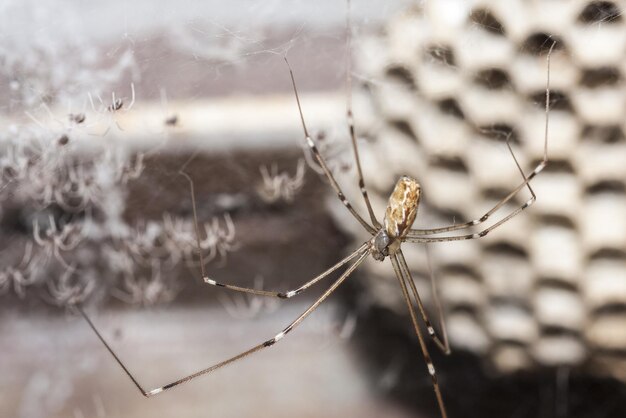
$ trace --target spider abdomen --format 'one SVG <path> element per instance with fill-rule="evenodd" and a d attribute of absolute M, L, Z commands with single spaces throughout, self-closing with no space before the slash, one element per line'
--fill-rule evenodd
<path fill-rule="evenodd" d="M 419 183 L 414 179 L 407 176 L 402 176 L 397 182 L 389 199 L 384 220 L 384 226 L 388 236 L 391 238 L 402 238 L 406 236 L 416 218 L 421 191 Z"/>

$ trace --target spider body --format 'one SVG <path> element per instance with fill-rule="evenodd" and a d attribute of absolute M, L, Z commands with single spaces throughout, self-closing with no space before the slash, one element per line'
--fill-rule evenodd
<path fill-rule="evenodd" d="M 118 98 L 119 99 L 114 99 L 111 105 L 108 106 L 107 109 L 110 112 L 114 112 L 118 111 L 122 108 L 124 104 L 123 100 Z"/>
<path fill-rule="evenodd" d="M 373 258 L 379 261 L 382 261 L 391 254 L 395 254 L 400 248 L 401 243 L 408 233 L 416 218 L 421 194 L 421 188 L 418 182 L 413 178 L 406 176 L 402 176 L 396 183 L 390 196 L 383 221 L 384 225 L 373 238 L 371 242 L 371 250 Z"/>
<path fill-rule="evenodd" d="M 173 127 L 178 125 L 178 116 L 176 115 L 171 115 L 165 119 L 164 124 L 167 126 L 171 126 Z"/>
<path fill-rule="evenodd" d="M 86 116 L 84 113 L 72 114 L 72 113 L 68 115 L 68 118 L 71 123 L 80 124 L 81 124 L 86 120 Z"/>
<path fill-rule="evenodd" d="M 111 100 L 110 104 L 106 105 L 98 93 L 96 96 L 101 105 L 101 107 L 97 110 L 92 97 L 91 93 L 87 93 L 93 111 L 102 115 L 107 114 L 107 118 L 116 125 L 119 130 L 124 131 L 115 118 L 115 115 L 124 112 L 130 111 L 134 105 L 135 101 L 135 92 L 134 83 L 131 82 L 131 97 L 130 102 L 127 103 L 124 99 L 116 97 L 115 92 L 111 92 Z M 70 115 L 70 120 L 77 124 L 83 123 L 85 119 L 84 114 L 78 114 L 76 115 Z M 108 125 L 102 134 L 97 134 L 100 136 L 106 136 L 112 126 Z"/>

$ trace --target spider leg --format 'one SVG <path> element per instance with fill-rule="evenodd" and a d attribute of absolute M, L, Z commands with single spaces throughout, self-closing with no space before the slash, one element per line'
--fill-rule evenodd
<path fill-rule="evenodd" d="M 347 55 L 346 76 L 347 102 L 346 113 L 352 146 L 355 158 L 357 171 L 359 179 L 359 187 L 364 200 L 372 223 L 375 228 L 378 229 L 382 226 L 377 220 L 371 205 L 364 180 L 358 151 L 352 105 L 352 75 L 351 70 L 352 60 L 350 55 L 352 40 L 352 29 L 350 17 L 350 0 L 347 3 L 348 10 L 347 15 Z"/>
<path fill-rule="evenodd" d="M 531 194 L 531 198 L 506 216 L 495 223 L 479 232 L 470 234 L 453 236 L 437 237 L 427 238 L 429 237 L 412 236 L 409 234 L 404 240 L 408 242 L 419 243 L 454 241 L 473 239 L 484 237 L 486 235 L 491 231 L 503 224 L 518 214 L 532 205 L 536 200 L 536 196 L 514 154 L 513 154 L 509 143 L 507 141 L 507 145 L 515 161 L 517 167 L 523 177 L 528 188 Z"/>
<path fill-rule="evenodd" d="M 181 169 L 179 170 L 179 174 L 185 177 L 189 184 L 191 197 L 192 201 L 192 210 L 194 222 L 194 227 L 196 235 L 196 242 L 200 260 L 200 265 L 202 273 L 203 279 L 206 279 L 205 264 L 204 259 L 201 247 L 201 241 L 198 222 L 197 212 L 197 208 L 195 196 L 195 190 L 194 183 L 191 177 Z"/>
<path fill-rule="evenodd" d="M 91 94 L 89 91 L 87 94 L 89 101 L 91 105 L 91 107 L 94 113 L 98 113 L 98 111 L 96 110 L 92 95 Z"/>
<path fill-rule="evenodd" d="M 28 117 L 34 122 L 41 128 L 43 129 L 47 129 L 46 126 L 33 115 L 30 112 L 26 111 L 23 113 Z"/>
<path fill-rule="evenodd" d="M 55 244 L 53 244 L 53 254 L 55 259 L 66 269 L 70 269 L 72 268 L 70 264 L 65 260 L 61 254 L 61 250 L 59 246 Z"/>
<path fill-rule="evenodd" d="M 204 276 L 205 283 L 215 286 L 222 287 L 239 292 L 262 296 L 274 297 L 282 299 L 289 299 L 303 292 L 332 273 L 363 252 L 370 243 L 364 243 L 362 246 L 330 268 L 306 283 L 295 289 L 282 292 L 262 290 L 231 285 L 220 283 L 208 278 L 207 276 Z"/>
<path fill-rule="evenodd" d="M 529 183 L 533 178 L 545 168 L 548 163 L 548 143 L 550 100 L 550 60 L 552 51 L 556 43 L 553 43 L 548 52 L 547 57 L 547 74 L 546 83 L 545 106 L 544 143 L 544 151 L 542 159 L 528 176 L 525 175 L 518 162 L 507 139 L 507 146 L 515 163 L 520 171 L 524 181 L 521 183 L 484 215 L 480 218 L 466 223 L 431 229 L 412 229 L 407 235 L 413 238 L 426 235 L 430 235 L 454 231 L 464 229 L 481 224 L 486 221 L 496 212 L 515 196 L 522 188 L 527 187 L 533 197 L 527 202 L 523 208 L 514 213 L 517 213 L 533 203 L 536 197 Z M 434 241 L 411 241 L 414 242 L 436 242 Z"/>
<path fill-rule="evenodd" d="M 130 111 L 133 106 L 135 102 L 136 95 L 135 92 L 134 84 L 132 81 L 130 85 L 131 87 L 131 100 L 126 109 L 128 111 L 129 109 Z"/>
<path fill-rule="evenodd" d="M 286 57 L 284 58 L 289 70 L 295 96 L 301 121 L 307 144 L 312 152 L 315 156 L 317 161 L 321 167 L 331 186 L 341 201 L 346 207 L 357 221 L 373 236 L 377 231 L 365 221 L 355 210 L 345 196 L 331 172 L 313 140 L 310 136 L 306 126 L 298 93 L 292 68 L 291 67 Z"/>
<path fill-rule="evenodd" d="M 424 307 L 409 269 L 404 256 L 401 250 L 398 251 L 397 256 L 404 280 L 408 284 L 421 316 L 427 329 L 429 335 L 444 354 L 450 354 L 450 349 L 445 322 L 443 315 L 443 310 L 438 295 L 437 287 L 435 278 L 430 261 L 429 251 L 426 246 L 428 264 L 430 275 L 433 299 L 437 308 L 439 317 L 439 325 L 442 331 L 442 338 L 438 336 L 432 324 Z"/>
<path fill-rule="evenodd" d="M 357 256 L 368 246 L 368 242 L 362 245 L 352 253 L 324 272 L 299 287 L 295 289 L 283 292 L 262 290 L 225 284 L 209 278 L 206 272 L 204 258 L 200 245 L 201 241 L 197 213 L 194 182 L 188 174 L 181 170 L 178 173 L 185 177 L 189 184 L 192 203 L 192 209 L 194 224 L 196 235 L 196 240 L 200 261 L 200 268 L 204 282 L 210 285 L 226 288 L 234 291 L 261 296 L 274 297 L 282 299 L 288 299 L 301 293 L 320 281 Z"/>
<path fill-rule="evenodd" d="M 441 415 L 442 418 L 447 418 L 447 415 L 438 381 L 433 363 L 429 353 L 423 336 L 417 320 L 417 316 L 411 301 L 398 259 L 396 254 L 389 255 L 390 256 L 395 274 L 400 284 L 406 305 L 408 309 L 415 332 L 418 338 L 420 347 L 423 354 L 436 396 Z"/>
<path fill-rule="evenodd" d="M 535 201 L 534 195 L 529 200 L 509 214 L 494 224 L 478 232 L 469 234 L 438 237 L 407 236 L 403 241 L 414 243 L 428 243 L 441 242 L 458 241 L 476 239 L 486 236 L 490 232 L 503 224 L 527 208 Z"/>
<path fill-rule="evenodd" d="M 273 337 L 245 351 L 202 370 L 152 390 L 146 390 L 138 381 L 107 342 L 86 313 L 80 306 L 76 306 L 76 308 L 109 352 L 143 395 L 149 397 L 156 395 L 198 377 L 209 373 L 235 362 L 263 349 L 270 347 L 282 339 L 287 334 L 296 327 L 308 316 L 342 284 L 350 275 L 365 259 L 369 254 L 369 250 L 362 253 L 358 259 L 306 310 L 280 332 Z"/>
<path fill-rule="evenodd" d="M 464 240 L 480 238 L 486 235 L 494 229 L 503 224 L 529 207 L 536 201 L 536 196 L 529 182 L 530 177 L 526 177 L 511 149 L 510 145 L 507 141 L 507 145 L 520 172 L 525 181 L 521 184 L 522 188 L 525 184 L 532 196 L 524 203 L 511 212 L 506 216 L 490 226 L 478 232 L 470 234 L 439 237 L 430 237 L 424 236 L 438 233 L 451 231 L 468 227 L 464 224 L 458 227 L 454 226 L 443 228 L 439 228 L 442 230 L 411 230 L 404 239 L 408 242 L 418 243 L 439 242 Z M 546 166 L 547 160 L 543 160 L 532 173 L 533 177 Z M 496 206 L 496 210 L 508 201 L 512 196 L 511 193 L 508 197 L 501 201 Z M 512 192 L 513 196 L 521 187 Z M 481 223 L 482 219 L 477 224 Z M 469 224 L 471 226 L 476 224 Z"/>

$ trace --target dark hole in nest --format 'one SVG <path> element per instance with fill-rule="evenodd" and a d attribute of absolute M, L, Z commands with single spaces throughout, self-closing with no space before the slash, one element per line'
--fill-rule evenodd
<path fill-rule="evenodd" d="M 538 223 L 543 226 L 548 226 L 565 228 L 575 230 L 576 226 L 573 220 L 566 216 L 557 214 L 548 214 L 539 216 Z"/>
<path fill-rule="evenodd" d="M 435 63 L 447 66 L 454 66 L 456 62 L 455 59 L 454 52 L 451 46 L 445 45 L 432 45 L 427 47 L 425 52 L 426 54 L 425 61 L 431 61 Z"/>
<path fill-rule="evenodd" d="M 495 90 L 507 88 L 512 88 L 512 82 L 507 72 L 504 70 L 497 68 L 491 68 L 489 69 L 481 70 L 475 75 L 474 80 L 475 83 L 481 86 L 491 90 Z"/>
<path fill-rule="evenodd" d="M 527 349 L 527 343 L 511 338 L 501 338 L 493 342 L 491 349 L 492 353 L 500 350 L 509 348 L 522 349 Z"/>
<path fill-rule="evenodd" d="M 540 332 L 542 337 L 565 337 L 579 340 L 582 338 L 580 330 L 577 330 L 563 326 L 552 324 L 544 324 L 540 326 Z"/>
<path fill-rule="evenodd" d="M 605 180 L 597 182 L 586 187 L 585 192 L 587 195 L 610 194 L 619 194 L 621 195 L 626 194 L 626 186 L 622 180 L 612 179 L 614 180 Z"/>
<path fill-rule="evenodd" d="M 438 268 L 438 272 L 436 274 L 440 275 L 449 276 L 463 276 L 472 278 L 473 280 L 480 281 L 481 277 L 472 267 L 465 264 L 457 263 L 446 263 L 446 264 Z"/>
<path fill-rule="evenodd" d="M 434 167 L 465 174 L 469 173 L 469 170 L 465 162 L 461 157 L 455 156 L 437 156 L 433 158 L 431 164 Z"/>
<path fill-rule="evenodd" d="M 452 98 L 448 98 L 439 101 L 437 105 L 440 111 L 446 115 L 450 115 L 461 120 L 465 118 L 464 113 L 456 99 Z"/>
<path fill-rule="evenodd" d="M 386 71 L 386 78 L 401 84 L 407 88 L 411 90 L 416 90 L 416 86 L 414 78 L 409 69 L 403 66 L 399 65 L 393 65 L 388 67 Z"/>
<path fill-rule="evenodd" d="M 486 255 L 505 256 L 512 257 L 527 258 L 528 256 L 527 251 L 522 247 L 518 245 L 513 244 L 509 242 L 498 242 L 485 246 L 484 251 Z"/>
<path fill-rule="evenodd" d="M 553 90 L 551 90 L 550 93 L 549 111 L 564 111 L 572 113 L 573 111 L 573 107 L 570 100 L 568 95 L 565 93 Z M 530 95 L 528 99 L 532 104 L 543 109 L 546 103 L 546 92 L 543 90 Z"/>
<path fill-rule="evenodd" d="M 582 133 L 581 135 L 583 140 L 588 140 L 610 144 L 624 142 L 625 138 L 624 133 L 619 125 L 606 126 L 592 125 L 587 125 L 582 128 Z"/>
<path fill-rule="evenodd" d="M 537 56 L 542 55 L 546 55 L 554 45 L 553 51 L 564 50 L 564 42 L 557 36 L 542 32 L 530 34 L 524 41 L 521 46 L 521 50 L 529 54 Z"/>
<path fill-rule="evenodd" d="M 614 301 L 616 302 L 611 302 L 605 303 L 601 306 L 597 307 L 593 310 L 593 314 L 599 316 L 612 316 L 617 315 L 621 316 L 626 314 L 626 302 L 620 302 Z"/>
<path fill-rule="evenodd" d="M 580 80 L 580 84 L 585 87 L 594 88 L 604 86 L 614 86 L 621 81 L 621 74 L 618 68 L 612 67 L 601 67 L 599 68 L 589 68 L 583 70 Z"/>
<path fill-rule="evenodd" d="M 439 218 L 448 220 L 447 221 L 446 225 L 453 224 L 462 223 L 466 221 L 466 217 L 457 209 L 453 208 L 435 208 L 437 214 Z M 427 196 L 427 191 L 425 191 L 424 194 L 426 200 L 426 204 L 428 204 Z"/>
<path fill-rule="evenodd" d="M 500 308 L 514 308 L 525 313 L 532 316 L 533 308 L 528 300 L 519 296 L 507 295 L 499 295 L 497 296 L 492 296 L 490 299 L 490 303 L 493 307 Z"/>
<path fill-rule="evenodd" d="M 449 306 L 447 310 L 448 312 L 456 314 L 463 314 L 472 317 L 476 318 L 480 317 L 481 313 L 481 308 L 467 301 L 463 301 L 455 304 L 453 306 Z"/>
<path fill-rule="evenodd" d="M 492 14 L 489 10 L 481 8 L 471 12 L 470 19 L 472 22 L 488 32 L 497 35 L 505 35 L 505 29 L 498 19 Z"/>
<path fill-rule="evenodd" d="M 561 159 L 553 159 L 555 160 L 550 159 L 547 165 L 543 171 L 544 173 L 563 174 L 576 174 L 575 170 L 572 164 L 569 160 Z M 537 159 L 532 161 L 532 166 L 537 166 L 541 161 Z"/>
<path fill-rule="evenodd" d="M 476 128 L 477 133 L 478 133 L 485 139 L 504 143 L 508 140 L 512 145 L 519 145 L 520 141 L 518 133 L 514 126 L 509 124 L 503 123 L 498 123 L 485 126 L 480 126 Z"/>
<path fill-rule="evenodd" d="M 626 261 L 626 251 L 622 249 L 605 247 L 598 250 L 593 253 L 589 256 L 590 260 L 607 260 L 622 261 Z"/>
<path fill-rule="evenodd" d="M 613 2 L 607 1 L 593 1 L 586 5 L 580 13 L 578 17 L 579 22 L 588 24 L 599 23 L 616 23 L 622 21 L 622 13 L 618 5 Z"/>
<path fill-rule="evenodd" d="M 543 288 L 556 289 L 578 294 L 579 290 L 576 284 L 572 282 L 571 277 L 570 279 L 561 277 L 552 277 L 542 276 L 537 279 L 538 287 Z"/>
<path fill-rule="evenodd" d="M 512 189 L 501 187 L 486 187 L 481 190 L 481 195 L 482 199 L 489 201 L 497 202 L 503 199 L 508 196 Z M 522 199 L 525 200 L 527 199 L 516 195 L 508 203 L 518 206 L 521 204 Z M 520 175 L 519 180 L 522 181 L 521 173 Z"/>
<path fill-rule="evenodd" d="M 398 120 L 393 120 L 389 122 L 392 127 L 404 135 L 417 141 L 417 136 L 414 131 L 411 125 L 407 121 L 400 119 L 396 119 Z"/>

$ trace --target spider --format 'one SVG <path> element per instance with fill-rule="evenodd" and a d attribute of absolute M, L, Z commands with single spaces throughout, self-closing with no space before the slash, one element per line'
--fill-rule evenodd
<path fill-rule="evenodd" d="M 89 101 L 94 112 L 103 115 L 108 114 L 109 123 L 105 130 L 100 136 L 106 136 L 111 128 L 111 122 L 114 122 L 118 129 L 123 132 L 123 130 L 116 118 L 115 115 L 121 112 L 127 112 L 131 110 L 135 102 L 135 92 L 134 83 L 131 82 L 130 86 L 131 90 L 131 97 L 130 101 L 126 106 L 125 100 L 116 96 L 115 92 L 111 92 L 111 104 L 106 105 L 100 95 L 96 93 L 96 97 L 101 104 L 100 109 L 97 110 L 91 93 L 87 93 Z"/>
<path fill-rule="evenodd" d="M 86 119 L 86 115 L 83 113 L 79 113 L 75 114 L 72 113 L 68 114 L 68 120 L 72 123 L 76 124 L 77 125 L 82 124 Z"/>
<path fill-rule="evenodd" d="M 282 200 L 288 203 L 292 202 L 304 183 L 304 177 L 305 159 L 299 159 L 298 162 L 296 172 L 292 178 L 287 172 L 278 173 L 278 168 L 276 164 L 272 164 L 270 168 L 266 166 L 261 166 L 259 170 L 262 176 L 263 182 L 257 186 L 257 192 L 263 201 L 269 204 L 273 204 Z"/>
<path fill-rule="evenodd" d="M 42 248 L 44 253 L 44 259 L 47 260 L 54 258 L 62 264 L 68 270 L 73 268 L 65 261 L 60 252 L 73 251 L 85 237 L 85 233 L 84 229 L 79 230 L 79 226 L 74 223 L 66 223 L 59 228 L 52 214 L 49 214 L 48 227 L 42 235 L 40 223 L 38 219 L 33 219 L 33 236 L 34 242 Z"/>
<path fill-rule="evenodd" d="M 422 302 L 401 248 L 403 243 L 430 243 L 477 239 L 483 237 L 532 205 L 536 201 L 536 196 L 529 182 L 548 165 L 548 130 L 550 94 L 550 57 L 554 43 L 547 54 L 547 69 L 543 158 L 527 176 L 520 165 L 508 141 L 508 150 L 521 176 L 522 180 L 513 190 L 481 217 L 465 223 L 430 229 L 413 229 L 412 225 L 416 219 L 422 191 L 418 180 L 403 175 L 395 185 L 381 222 L 377 219 L 372 208 L 363 176 L 358 151 L 350 94 L 348 93 L 346 114 L 360 191 L 368 212 L 371 225 L 359 214 L 345 196 L 307 129 L 293 71 L 286 57 L 284 57 L 289 73 L 302 128 L 308 147 L 316 159 L 331 187 L 345 207 L 370 235 L 369 239 L 350 254 L 322 273 L 294 289 L 287 291 L 261 290 L 222 283 L 208 277 L 205 271 L 202 252 L 198 249 L 203 280 L 207 284 L 224 288 L 237 292 L 280 299 L 289 299 L 302 293 L 344 266 L 349 265 L 330 286 L 299 316 L 274 336 L 249 349 L 199 371 L 154 389 L 144 389 L 100 333 L 81 306 L 76 307 L 99 339 L 139 390 L 146 397 L 154 396 L 203 375 L 207 374 L 272 346 L 280 341 L 299 325 L 335 291 L 369 256 L 380 262 L 389 258 L 407 307 L 432 384 L 442 418 L 447 416 L 435 368 L 426 345 L 426 338 L 418 322 L 421 317 L 429 336 L 443 353 L 450 354 L 450 348 L 441 307 L 432 275 L 431 279 L 435 304 L 437 305 L 441 335 L 435 330 Z M 450 233 L 470 229 L 484 223 L 524 188 L 528 188 L 531 198 L 489 226 L 477 231 L 450 235 Z M 193 182 L 189 176 L 185 176 L 189 183 L 198 248 L 200 241 Z M 348 58 L 347 80 L 348 92 L 351 91 L 350 59 Z"/>
<path fill-rule="evenodd" d="M 70 141 L 71 136 L 73 136 L 74 130 L 80 126 L 84 126 L 86 121 L 86 116 L 84 112 L 76 113 L 68 113 L 67 118 L 67 123 L 65 123 L 56 117 L 46 103 L 43 102 L 38 106 L 46 112 L 50 120 L 56 122 L 61 128 L 63 132 L 58 135 L 57 142 L 59 146 L 66 146 Z M 46 130 L 52 129 L 45 124 L 28 111 L 24 113 L 40 127 Z"/>

